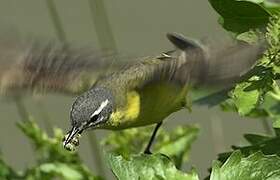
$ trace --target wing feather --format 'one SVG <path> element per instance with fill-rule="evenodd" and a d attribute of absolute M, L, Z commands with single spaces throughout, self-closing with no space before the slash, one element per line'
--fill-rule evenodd
<path fill-rule="evenodd" d="M 126 84 L 122 87 L 129 88 L 141 88 L 150 83 L 158 82 L 162 80 L 177 84 L 181 86 L 189 82 L 198 86 L 209 85 L 228 84 L 240 79 L 241 75 L 248 71 L 251 67 L 258 59 L 264 50 L 263 46 L 259 44 L 255 45 L 251 45 L 240 42 L 235 42 L 227 45 L 223 44 L 219 44 L 212 46 L 201 45 L 195 41 L 187 39 L 181 35 L 175 34 L 168 34 L 168 38 L 177 48 L 177 49 L 153 56 L 131 61 L 121 61 L 111 64 L 116 55 L 109 53 L 101 53 L 88 48 L 75 48 L 65 44 L 49 43 L 29 43 L 29 45 L 16 43 L 0 43 L 0 92 L 6 94 L 21 93 L 27 90 L 34 92 L 57 92 L 67 94 L 77 94 L 90 88 L 94 83 L 102 82 L 103 85 L 115 83 L 118 84 Z M 109 76 L 100 79 L 100 75 L 107 74 L 109 65 L 114 73 Z M 133 66 L 128 62 L 134 62 Z"/>
<path fill-rule="evenodd" d="M 22 93 L 27 91 L 35 93 L 43 93 L 54 92 L 66 94 L 77 94 L 89 88 L 96 80 L 100 74 L 105 74 L 109 69 L 109 65 L 112 72 L 122 66 L 122 62 L 111 64 L 116 55 L 108 52 L 101 53 L 89 48 L 76 48 L 65 44 L 61 44 L 53 42 L 47 43 L 40 43 L 36 42 L 19 44 L 20 43 L 11 43 L 9 42 L 0 44 L 0 89 L 1 93 L 6 95 L 18 93 Z"/>
<path fill-rule="evenodd" d="M 168 34 L 169 39 L 177 48 L 177 49 L 163 53 L 157 56 L 153 56 L 140 59 L 134 64 L 125 68 L 120 71 L 113 74 L 108 78 L 102 79 L 102 84 L 108 84 L 115 82 L 119 84 L 123 84 L 126 89 L 142 88 L 149 84 L 163 81 L 183 86 L 187 83 L 190 83 L 197 87 L 201 87 L 206 85 L 215 86 L 221 86 L 225 88 L 240 80 L 241 76 L 248 72 L 251 68 L 261 56 L 265 49 L 264 43 L 258 43 L 254 45 L 251 45 L 244 42 L 232 41 L 227 44 L 216 44 L 216 47 L 214 46 L 201 45 L 194 41 L 177 34 Z"/>

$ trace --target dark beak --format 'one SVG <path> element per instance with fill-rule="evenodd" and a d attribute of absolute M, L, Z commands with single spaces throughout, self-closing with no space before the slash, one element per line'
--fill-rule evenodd
<path fill-rule="evenodd" d="M 76 127 L 73 127 L 68 134 L 67 138 L 66 139 L 63 143 L 64 149 L 66 146 L 66 145 L 70 143 L 77 133 L 81 133 L 80 128 Z"/>

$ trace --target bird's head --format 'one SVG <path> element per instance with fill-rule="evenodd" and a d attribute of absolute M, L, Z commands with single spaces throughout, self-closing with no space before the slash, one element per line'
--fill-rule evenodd
<path fill-rule="evenodd" d="M 81 134 L 84 130 L 88 129 L 97 128 L 106 124 L 109 119 L 112 112 L 113 112 L 114 102 L 113 95 L 108 89 L 104 88 L 97 87 L 91 89 L 83 94 L 77 97 L 72 106 L 70 114 L 70 118 L 72 127 L 70 131 L 66 136 L 64 142 L 64 147 L 71 143 L 73 139 L 76 135 Z"/>

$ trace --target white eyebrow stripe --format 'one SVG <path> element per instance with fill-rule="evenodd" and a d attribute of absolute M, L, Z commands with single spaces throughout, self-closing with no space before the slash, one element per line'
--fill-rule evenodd
<path fill-rule="evenodd" d="M 107 98 L 105 101 L 103 101 L 97 110 L 93 112 L 91 116 L 90 115 L 91 118 L 96 115 L 98 114 L 108 105 L 109 101 Z"/>

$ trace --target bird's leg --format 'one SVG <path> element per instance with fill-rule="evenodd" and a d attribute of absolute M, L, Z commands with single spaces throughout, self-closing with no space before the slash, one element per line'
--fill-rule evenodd
<path fill-rule="evenodd" d="M 162 124 L 162 122 L 161 122 L 159 123 L 158 123 L 153 131 L 153 132 L 148 144 L 147 145 L 144 152 L 146 154 L 152 154 L 150 150 L 150 149 L 155 138 L 158 130 Z"/>

